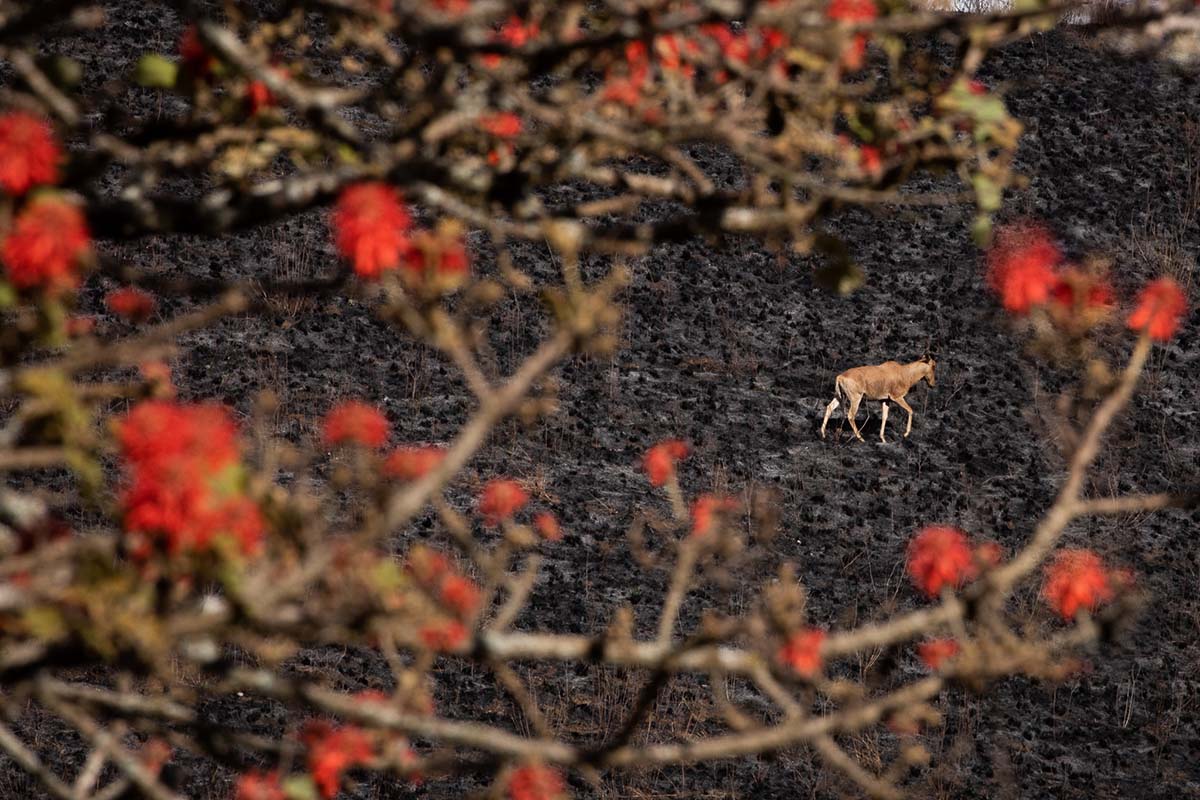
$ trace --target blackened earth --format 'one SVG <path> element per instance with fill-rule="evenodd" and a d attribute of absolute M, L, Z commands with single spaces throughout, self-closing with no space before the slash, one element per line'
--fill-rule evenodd
<path fill-rule="evenodd" d="M 768 563 L 729 592 L 709 586 L 688 598 L 683 624 L 694 625 L 701 609 L 743 607 L 780 561 L 794 562 L 806 586 L 814 624 L 844 627 L 919 604 L 901 571 L 906 542 L 923 523 L 948 522 L 1017 550 L 1050 502 L 1063 473 L 1062 437 L 1051 409 L 1066 380 L 1028 357 L 982 284 L 980 255 L 969 239 L 968 208 L 845 213 L 831 222 L 867 271 L 867 286 L 843 299 L 815 286 L 812 261 L 781 259 L 749 239 L 663 246 L 634 264 L 620 351 L 611 362 L 577 357 L 559 368 L 561 411 L 531 432 L 512 422 L 501 426 L 451 493 L 464 509 L 481 482 L 497 474 L 537 479 L 540 504 L 559 514 L 568 537 L 547 549 L 542 576 L 518 627 L 588 633 L 602 631 L 617 608 L 630 603 L 647 627 L 664 592 L 664 573 L 641 571 L 632 558 L 624 534 L 639 507 L 664 508 L 636 465 L 646 446 L 666 436 L 686 437 L 696 448 L 681 474 L 687 493 L 762 487 L 778 490 L 784 517 Z M 914 797 L 1200 797 L 1200 549 L 1195 511 L 1075 523 L 1064 540 L 1134 569 L 1151 599 L 1139 622 L 1117 642 L 1089 655 L 1090 669 L 1055 686 L 1019 678 L 1000 682 L 980 696 L 954 689 L 938 701 L 945 724 L 920 737 L 934 760 L 906 780 Z M 1076 258 L 1094 250 L 1114 257 L 1117 288 L 1126 296 L 1162 268 L 1144 243 L 1174 241 L 1184 255 L 1198 251 L 1200 233 L 1185 213 L 1200 160 L 1200 96 L 1195 81 L 1146 62 L 1117 61 L 1090 48 L 1073 34 L 1055 32 L 1008 48 L 990 59 L 982 77 L 1008 89 L 1010 109 L 1028 125 L 1019 161 L 1031 184 L 1009 198 L 1005 214 L 1046 219 Z M 174 368 L 185 397 L 222 399 L 246 415 L 255 392 L 270 388 L 281 398 L 277 434 L 298 441 L 311 435 L 314 420 L 338 398 L 359 395 L 384 407 L 400 441 L 448 441 L 473 408 L 467 390 L 447 365 L 381 323 L 359 302 L 335 297 L 261 317 L 236 318 L 186 338 Z M 1193 315 L 1176 339 L 1158 349 L 1130 413 L 1117 423 L 1090 483 L 1091 492 L 1154 492 L 1196 483 L 1200 444 L 1200 315 Z M 109 254 L 143 268 L 196 277 L 236 279 L 325 275 L 335 268 L 323 211 L 215 242 L 174 237 L 106 247 Z M 580 797 L 834 797 L 857 792 L 804 750 L 774 756 L 609 777 L 601 791 L 572 777 Z M 852 441 L 839 414 L 825 442 L 816 433 L 837 372 L 859 363 L 916 357 L 929 347 L 938 358 L 938 386 L 914 390 L 915 422 L 911 439 L 899 440 L 904 415 L 891 416 L 892 443 L 876 442 L 878 407 L 872 407 L 865 445 Z M 552 666 L 525 671 L 552 721 L 581 743 L 617 730 L 645 675 Z M 119 6 L 103 36 L 87 36 L 74 53 L 92 76 L 123 73 L 143 49 L 170 50 L 178 32 L 140 8 Z M 447 714 L 521 729 L 522 723 L 487 672 L 447 662 L 438 674 L 438 706 Z M 510 371 L 548 329 L 533 299 L 503 305 L 492 321 L 490 368 Z M 293 667 L 351 690 L 389 686 L 385 663 L 371 652 L 341 649 L 306 652 Z M 681 680 L 659 702 L 654 720 L 663 741 L 717 730 L 717 716 L 697 684 Z M 203 709 L 216 725 L 281 736 L 298 722 L 273 703 L 243 697 Z M 81 745 L 32 711 L 17 726 L 43 756 L 72 775 L 86 754 Z M 428 782 L 417 788 L 366 775 L 345 798 L 456 797 L 483 785 L 472 779 Z M 190 798 L 228 798 L 234 772 L 182 753 L 174 776 Z M 842 742 L 871 768 L 896 755 L 898 739 L 884 731 Z M 0 797 L 41 797 L 35 783 L 0 756 Z M 544 247 L 517 247 L 519 266 L 552 281 L 556 270 Z M 1017 617 L 1048 621 L 1031 587 L 1015 600 Z M 83 293 L 84 310 L 98 312 L 109 284 L 95 278 Z M 923 673 L 912 654 L 902 654 L 894 677 L 911 680 Z M 713 151 L 706 166 L 728 180 L 736 167 Z M 398 550 L 433 527 L 423 518 L 395 543 Z M 187 310 L 188 300 L 164 299 L 164 315 Z M 495 265 L 480 244 L 476 268 L 486 275 Z M 1114 337 L 1112 353 L 1123 356 L 1129 337 Z M 858 663 L 836 667 L 857 675 Z"/>

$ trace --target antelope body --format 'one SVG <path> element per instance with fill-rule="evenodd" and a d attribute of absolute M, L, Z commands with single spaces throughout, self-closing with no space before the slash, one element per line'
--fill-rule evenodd
<path fill-rule="evenodd" d="M 825 439 L 826 427 L 831 415 L 839 406 L 839 395 L 848 401 L 847 416 L 856 438 L 864 440 L 855 421 L 860 402 L 864 399 L 883 401 L 880 441 L 886 442 L 885 434 L 889 408 L 887 401 L 892 400 L 909 414 L 904 437 L 908 436 L 912 429 L 913 411 L 904 398 L 911 388 L 924 379 L 932 387 L 936 385 L 934 372 L 936 363 L 932 358 L 925 356 L 918 360 L 907 364 L 890 361 L 877 365 L 852 368 L 838 375 L 835 382 L 835 398 L 827 405 L 820 434 Z"/>

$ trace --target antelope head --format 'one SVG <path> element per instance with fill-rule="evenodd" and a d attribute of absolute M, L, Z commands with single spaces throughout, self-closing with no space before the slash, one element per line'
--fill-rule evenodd
<path fill-rule="evenodd" d="M 936 362 L 930 355 L 923 355 L 919 362 L 924 365 L 925 369 L 920 378 L 926 380 L 930 387 L 936 386 L 935 372 Z"/>

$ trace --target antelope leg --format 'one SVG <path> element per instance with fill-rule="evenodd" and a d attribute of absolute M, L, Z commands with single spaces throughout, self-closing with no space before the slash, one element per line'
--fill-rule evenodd
<path fill-rule="evenodd" d="M 888 420 L 889 408 L 887 402 L 882 403 L 882 419 L 880 433 L 880 441 L 886 444 L 886 440 L 885 436 L 887 420 Z"/>
<path fill-rule="evenodd" d="M 827 406 L 820 432 L 821 438 L 825 438 L 826 434 L 826 427 L 831 415 L 839 406 L 839 400 L 835 397 Z"/>
<path fill-rule="evenodd" d="M 847 410 L 847 417 L 850 423 L 852 429 L 856 437 L 860 441 L 865 441 L 862 436 L 856 424 L 855 420 L 862 397 L 861 395 L 851 397 L 849 406 Z"/>

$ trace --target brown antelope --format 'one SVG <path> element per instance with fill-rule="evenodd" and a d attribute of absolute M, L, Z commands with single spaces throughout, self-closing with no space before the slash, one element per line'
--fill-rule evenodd
<path fill-rule="evenodd" d="M 825 439 L 826 427 L 831 415 L 839 406 L 838 395 L 848 400 L 847 417 L 856 437 L 863 442 L 863 438 L 855 422 L 855 418 L 862 399 L 883 400 L 880 440 L 886 442 L 885 433 L 889 409 L 887 401 L 892 400 L 909 413 L 904 437 L 908 436 L 912 429 L 913 411 L 903 397 L 924 378 L 932 388 L 935 384 L 935 361 L 927 355 L 918 360 L 907 364 L 890 361 L 877 365 L 852 368 L 838 375 L 835 382 L 835 398 L 827 405 L 820 434 Z"/>

